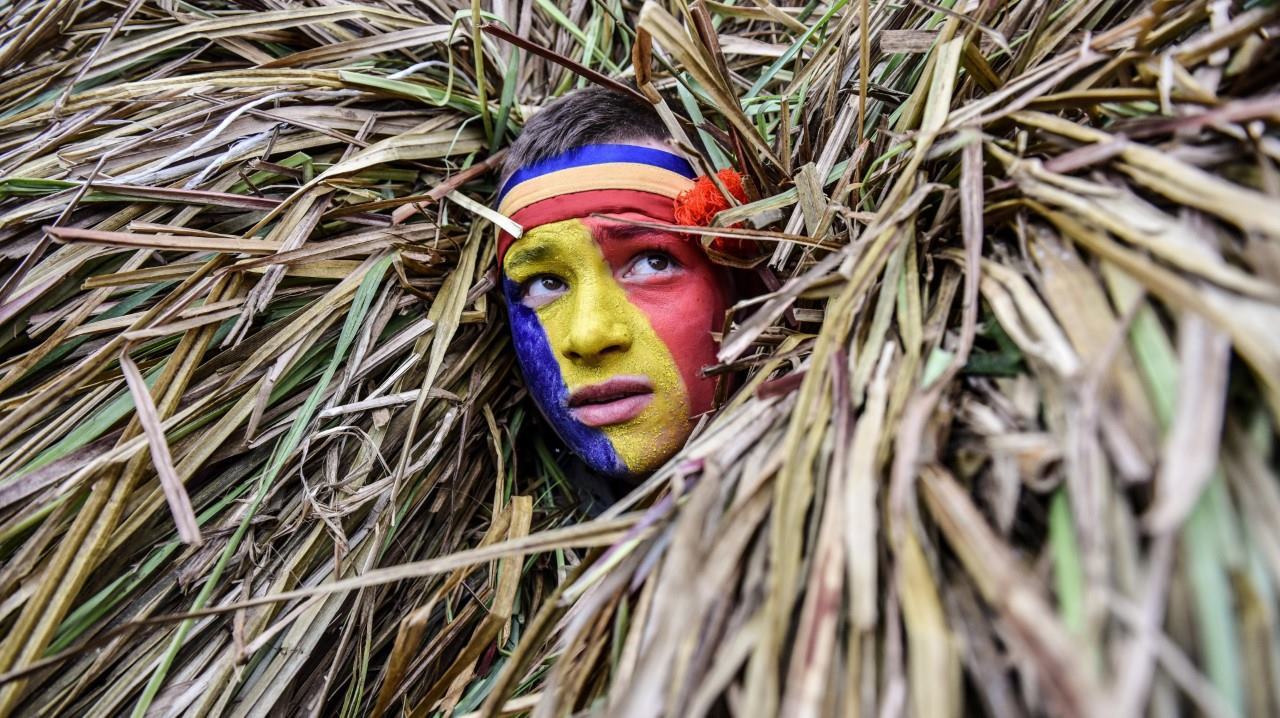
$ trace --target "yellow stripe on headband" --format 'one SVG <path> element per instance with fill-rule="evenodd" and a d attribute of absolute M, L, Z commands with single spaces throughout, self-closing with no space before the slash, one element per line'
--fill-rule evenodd
<path fill-rule="evenodd" d="M 674 198 L 694 185 L 693 181 L 676 172 L 646 164 L 620 162 L 589 165 L 559 170 L 524 181 L 509 191 L 499 206 L 499 213 L 509 217 L 525 207 L 554 196 L 584 191 L 610 189 L 643 191 Z"/>

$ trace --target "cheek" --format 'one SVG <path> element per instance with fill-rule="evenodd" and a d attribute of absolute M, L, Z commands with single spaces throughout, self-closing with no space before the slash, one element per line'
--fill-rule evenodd
<path fill-rule="evenodd" d="M 667 345 L 689 394 L 690 410 L 695 415 L 706 412 L 713 406 L 715 379 L 702 377 L 699 370 L 715 363 L 717 347 L 711 333 L 720 329 L 727 301 L 719 277 L 712 267 L 694 266 L 687 269 L 679 281 L 660 286 L 646 287 L 642 285 L 628 288 L 629 299 L 646 314 L 656 334 Z"/>

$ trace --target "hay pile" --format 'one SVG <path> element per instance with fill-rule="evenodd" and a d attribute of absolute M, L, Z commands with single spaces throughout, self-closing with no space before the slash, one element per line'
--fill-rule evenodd
<path fill-rule="evenodd" d="M 426 715 L 516 712 L 611 715 L 1274 715 L 1280 712 L 1280 500 L 1275 443 L 1280 406 L 1280 45 L 1280 13 L 1272 2 L 1102 0 L 981 2 L 646 3 L 612 0 L 454 5 L 427 0 L 11 0 L 0 36 L 0 322 L 0 715 Z M 600 518 L 584 518 L 556 447 L 521 392 L 493 286 L 492 160 L 537 105 L 586 82 L 582 67 L 662 95 L 715 166 L 742 167 L 760 199 L 721 215 L 769 250 L 756 269 L 777 291 L 744 302 L 724 337 L 721 367 L 737 388 L 679 457 Z M 528 37 L 538 49 L 520 51 L 484 23 Z"/>

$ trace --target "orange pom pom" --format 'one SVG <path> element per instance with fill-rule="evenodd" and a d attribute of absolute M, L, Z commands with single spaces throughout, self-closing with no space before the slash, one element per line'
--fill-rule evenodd
<path fill-rule="evenodd" d="M 675 199 L 674 216 L 677 223 L 692 226 L 709 226 L 716 214 L 730 207 L 729 203 L 712 180 L 705 175 L 697 178 L 693 187 L 683 192 Z M 748 201 L 743 185 L 741 175 L 730 167 L 717 172 L 718 177 L 728 191 L 740 202 Z"/>
<path fill-rule="evenodd" d="M 679 224 L 690 226 L 710 226 L 716 214 L 730 208 L 730 204 L 720 190 L 710 178 L 704 175 L 697 178 L 693 187 L 681 193 L 674 202 L 674 219 Z M 744 189 L 741 175 L 730 167 L 719 171 L 717 176 L 726 189 L 742 204 L 750 201 Z M 744 254 L 748 249 L 748 243 L 737 238 L 717 237 L 711 241 L 712 248 L 722 253 L 733 254 Z"/>

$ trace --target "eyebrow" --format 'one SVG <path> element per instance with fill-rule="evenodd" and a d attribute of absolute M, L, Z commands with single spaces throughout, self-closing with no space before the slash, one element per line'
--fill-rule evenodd
<path fill-rule="evenodd" d="M 536 245 L 530 247 L 518 249 L 512 252 L 508 257 L 506 261 L 510 264 L 515 265 L 527 264 L 541 261 L 547 259 L 551 253 L 549 248 L 545 245 Z"/>
<path fill-rule="evenodd" d="M 603 240 L 624 241 L 643 236 L 647 236 L 655 234 L 668 234 L 667 232 L 647 226 L 619 223 L 615 222 L 598 226 L 594 231 L 595 237 L 598 241 Z"/>

